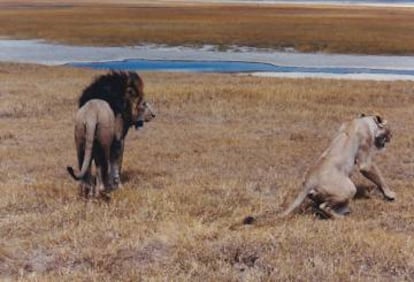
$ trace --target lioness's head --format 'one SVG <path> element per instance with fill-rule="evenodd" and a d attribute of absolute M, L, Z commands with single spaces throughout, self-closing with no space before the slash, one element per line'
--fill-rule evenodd
<path fill-rule="evenodd" d="M 385 144 L 390 142 L 392 137 L 392 133 L 390 128 L 386 121 L 381 119 L 378 119 L 376 120 L 380 122 L 377 122 L 378 129 L 377 132 L 375 136 L 375 146 L 379 149 L 381 149 L 385 147 Z M 378 118 L 378 117 L 379 116 L 375 117 Z"/>
<path fill-rule="evenodd" d="M 385 146 L 385 144 L 390 142 L 392 137 L 392 133 L 390 128 L 386 120 L 384 119 L 379 115 L 366 116 L 365 114 L 361 114 L 361 117 L 367 117 L 373 120 L 375 124 L 374 135 L 374 143 L 376 148 L 379 149 L 383 149 Z"/>
<path fill-rule="evenodd" d="M 149 103 L 143 100 L 140 104 L 139 107 L 139 114 L 137 119 L 134 125 L 135 125 L 136 129 L 143 126 L 144 124 L 144 122 L 150 122 L 156 115 L 153 109 Z"/>

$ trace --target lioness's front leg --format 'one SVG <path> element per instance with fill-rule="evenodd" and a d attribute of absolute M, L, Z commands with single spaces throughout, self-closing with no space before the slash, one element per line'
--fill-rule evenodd
<path fill-rule="evenodd" d="M 364 165 L 360 166 L 360 170 L 361 174 L 370 180 L 377 185 L 377 186 L 381 191 L 386 199 L 389 200 L 394 200 L 396 195 L 394 191 L 393 192 L 385 182 L 378 168 L 375 164 L 371 163 L 370 165 Z"/>

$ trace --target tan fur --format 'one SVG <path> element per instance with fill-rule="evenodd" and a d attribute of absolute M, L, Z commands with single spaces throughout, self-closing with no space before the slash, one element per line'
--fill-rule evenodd
<path fill-rule="evenodd" d="M 97 99 L 93 99 L 88 102 L 78 110 L 75 119 L 75 140 L 80 171 L 76 172 L 70 167 L 67 168 L 69 173 L 77 180 L 81 180 L 81 193 L 95 195 L 97 191 L 93 187 L 91 176 L 91 162 L 95 160 L 96 170 L 96 181 L 99 192 L 109 191 L 111 186 L 109 175 L 111 170 L 110 159 L 111 148 L 115 135 L 115 117 L 111 108 L 107 102 Z"/>
<path fill-rule="evenodd" d="M 303 185 L 303 189 L 299 195 L 291 205 L 281 216 L 286 216 L 299 207 L 306 197 L 309 197 L 324 216 L 331 218 L 339 218 L 349 212 L 348 207 L 349 202 L 354 196 L 357 190 L 350 178 L 352 172 L 356 165 L 364 176 L 376 184 L 382 192 L 386 199 L 394 200 L 395 194 L 387 185 L 373 160 L 375 153 L 382 149 L 386 143 L 390 141 L 391 133 L 385 122 L 378 116 L 368 116 L 362 115 L 362 116 L 342 125 L 339 131 L 332 142 L 319 159 L 314 167 L 309 170 L 305 178 Z"/>

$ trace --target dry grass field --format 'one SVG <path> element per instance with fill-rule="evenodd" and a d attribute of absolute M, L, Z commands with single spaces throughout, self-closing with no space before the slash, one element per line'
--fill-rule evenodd
<path fill-rule="evenodd" d="M 1 63 L 0 72 L 0 280 L 9 281 L 414 281 L 414 156 L 412 150 L 414 143 L 414 82 L 387 82 L 264 78 L 227 74 L 155 73 L 143 72 L 147 97 L 157 110 L 158 116 L 141 131 L 131 130 L 127 139 L 122 178 L 125 187 L 113 193 L 110 201 L 80 199 L 77 194 L 77 184 L 66 172 L 66 166 L 76 164 L 73 130 L 77 99 L 82 90 L 101 72 L 71 68 Z M 144 1 L 122 0 L 123 5 L 114 5 L 114 0 L 105 0 L 106 5 L 97 5 L 97 0 L 56 1 L 0 0 L 0 35 L 16 38 L 43 38 L 51 41 L 78 44 L 111 45 L 138 44 L 147 42 L 186 45 L 216 44 L 225 47 L 232 44 L 277 48 L 291 47 L 304 51 L 413 54 L 414 9 L 353 8 L 273 6 L 269 7 L 170 3 L 174 1 Z M 317 219 L 310 211 L 285 219 L 276 217 L 297 195 L 305 172 L 324 150 L 342 122 L 362 113 L 383 113 L 393 129 L 394 137 L 384 153 L 377 157 L 378 164 L 390 186 L 397 194 L 395 202 L 386 202 L 372 184 L 357 174 L 353 178 L 357 186 L 371 191 L 370 198 L 358 198 L 351 203 L 352 215 L 338 221 Z M 247 215 L 254 215 L 259 219 L 252 225 L 240 224 Z"/>
<path fill-rule="evenodd" d="M 205 44 L 214 44 L 224 49 L 231 45 L 250 46 L 280 49 L 291 48 L 306 52 L 325 52 L 379 54 L 383 53 L 400 54 L 414 53 L 414 9 L 400 8 L 380 8 L 317 6 L 287 6 L 227 5 L 200 3 L 186 4 L 181 1 L 121 1 L 121 5 L 115 1 L 104 1 L 105 6 L 94 1 L 63 1 L 10 1 L 0 0 L 0 35 L 18 38 L 41 38 L 56 42 L 92 45 L 134 45 L 146 43 L 198 46 Z"/>
<path fill-rule="evenodd" d="M 67 68 L 26 65 L 0 64 L 0 279 L 28 281 L 338 281 L 414 281 L 414 193 L 412 184 L 414 177 L 413 135 L 414 85 L 408 82 L 367 82 L 327 80 L 259 78 L 235 75 L 155 73 L 141 73 L 146 85 L 146 95 L 158 111 L 158 117 L 141 131 L 131 131 L 127 139 L 123 178 L 125 188 L 113 193 L 110 203 L 97 200 L 85 201 L 77 197 L 77 183 L 70 178 L 64 167 L 76 164 L 73 136 L 73 121 L 77 97 L 85 86 L 100 72 Z M 375 189 L 369 199 L 357 199 L 351 203 L 352 214 L 343 220 L 337 221 L 316 219 L 311 213 L 298 214 L 289 219 L 279 219 L 275 216 L 288 205 L 297 194 L 304 172 L 318 157 L 343 121 L 354 117 L 361 112 L 381 112 L 393 127 L 394 138 L 384 153 L 376 158 L 386 180 L 397 193 L 396 202 L 386 202 Z M 251 226 L 238 225 L 247 214 L 264 218 Z M 354 180 L 359 186 L 373 188 L 371 184 L 357 175 Z"/>

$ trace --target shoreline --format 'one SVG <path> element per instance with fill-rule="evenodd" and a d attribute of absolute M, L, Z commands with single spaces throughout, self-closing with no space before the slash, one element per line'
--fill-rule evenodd
<path fill-rule="evenodd" d="M 81 62 L 100 62 L 121 61 L 135 59 L 169 61 L 209 61 L 252 62 L 270 64 L 283 67 L 314 68 L 343 68 L 396 70 L 414 70 L 414 56 L 368 55 L 359 55 L 312 53 L 308 53 L 273 51 L 269 49 L 263 49 L 235 46 L 232 50 L 218 51 L 217 46 L 209 45 L 199 48 L 194 48 L 179 46 L 169 46 L 152 44 L 130 47 L 96 47 L 74 46 L 49 43 L 43 40 L 28 40 L 0 39 L 0 62 L 41 64 L 50 66 Z M 371 74 L 367 73 L 357 74 L 335 74 L 313 72 L 309 73 L 297 71 L 299 72 L 265 72 L 251 72 L 253 76 L 305 77 L 317 77 L 353 79 L 395 79 L 414 80 L 414 75 L 382 74 Z"/>
<path fill-rule="evenodd" d="M 302 72 L 292 73 L 263 72 L 254 72 L 247 75 L 258 77 L 269 77 L 280 78 L 303 79 L 322 79 L 345 80 L 358 80 L 381 81 L 414 81 L 414 76 L 409 75 L 379 74 L 338 74 L 316 73 L 306 73 Z"/>

